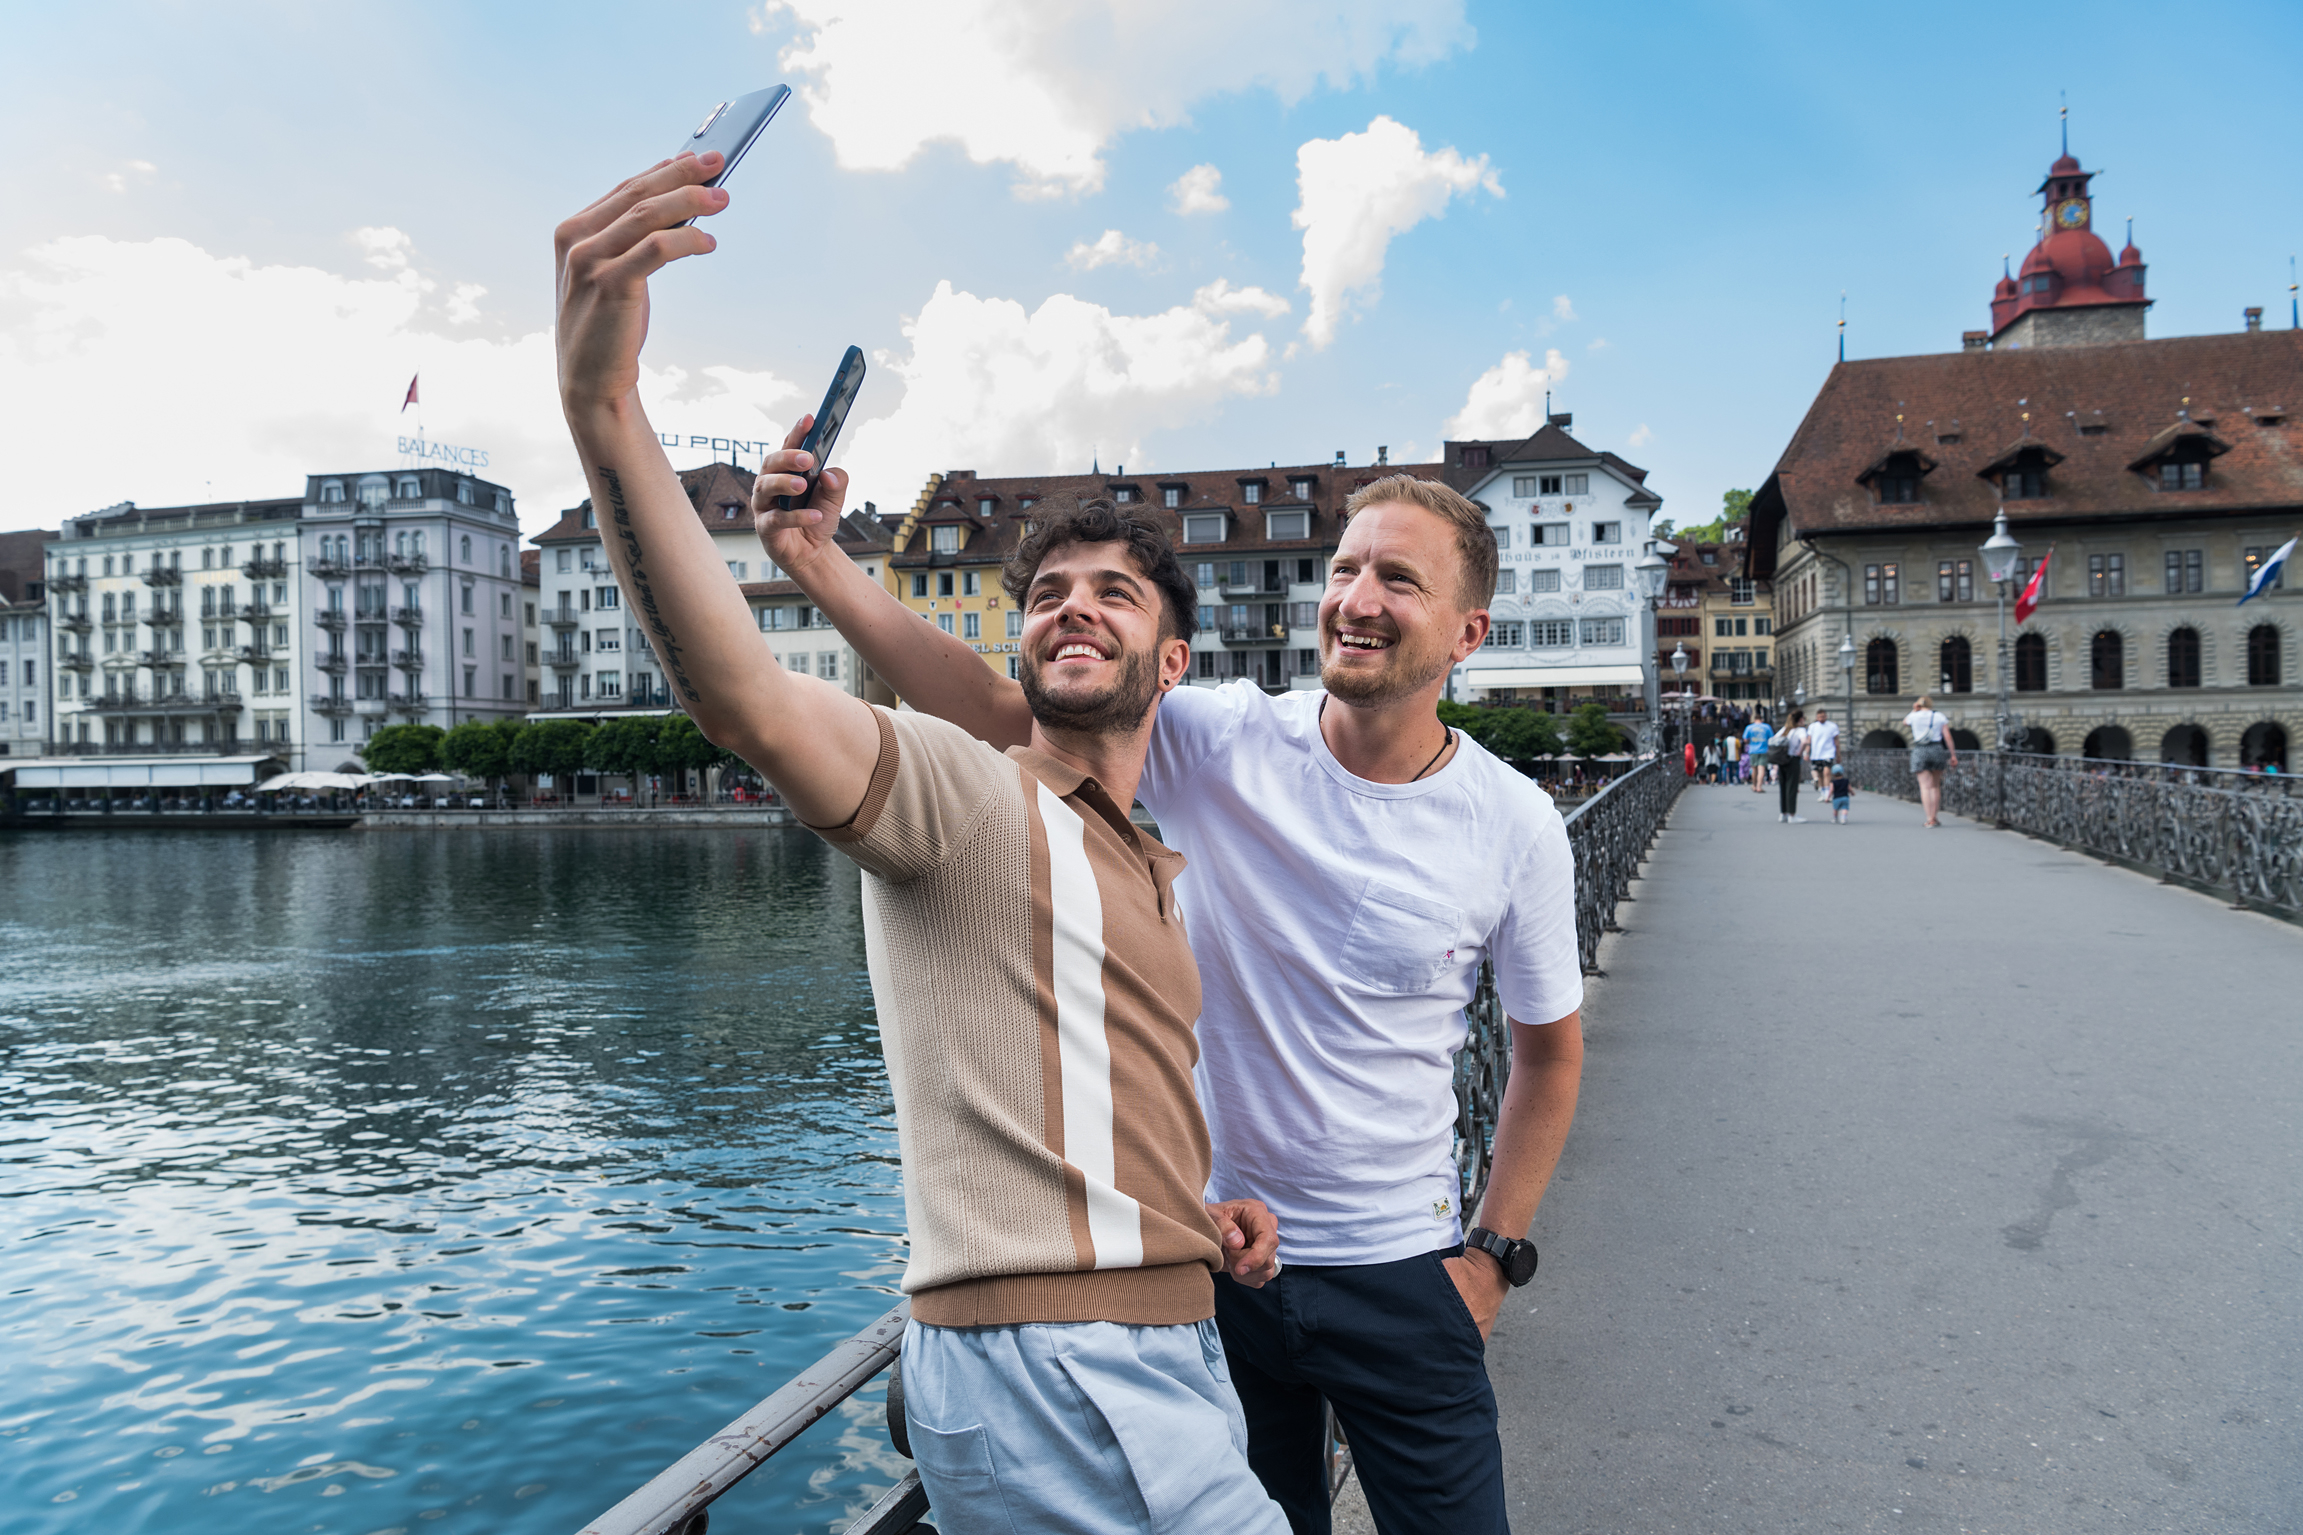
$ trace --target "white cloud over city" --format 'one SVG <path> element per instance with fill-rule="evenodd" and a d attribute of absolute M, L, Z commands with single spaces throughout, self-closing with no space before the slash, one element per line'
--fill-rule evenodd
<path fill-rule="evenodd" d="M 411 375 L 421 370 L 423 413 L 434 437 L 489 449 L 488 477 L 514 488 L 530 529 L 584 493 L 558 412 L 550 333 L 480 334 L 482 288 L 427 275 L 410 237 L 395 228 L 366 228 L 348 237 L 347 272 L 256 263 L 170 238 L 133 242 L 83 236 L 49 242 L 0 270 L 0 406 L 21 441 L 41 445 L 16 466 L 20 520 L 45 525 L 126 498 L 147 505 L 296 493 L 313 469 L 391 462 L 397 434 L 415 435 L 419 411 L 398 412 Z M 771 373 L 718 366 L 694 370 L 649 368 L 642 394 L 658 412 L 709 401 L 713 420 L 757 418 L 760 435 L 778 434 L 800 391 Z"/>
<path fill-rule="evenodd" d="M 1570 366 L 1559 350 L 1550 348 L 1539 366 L 1527 350 L 1513 351 L 1483 373 L 1470 385 L 1463 408 L 1443 425 L 1442 436 L 1451 439 L 1482 439 L 1525 438 L 1544 424 L 1546 393 L 1566 377 Z"/>
<path fill-rule="evenodd" d="M 1078 270 L 1089 270 L 1108 265 L 1123 265 L 1144 268 L 1155 266 L 1159 260 L 1159 248 L 1155 243 L 1133 240 L 1116 229 L 1106 229 L 1096 242 L 1076 242 L 1066 256 L 1066 264 Z"/>
<path fill-rule="evenodd" d="M 1146 434 L 1202 421 L 1228 398 L 1276 390 L 1271 347 L 1261 333 L 1234 334 L 1239 316 L 1287 312 L 1287 301 L 1259 290 L 1210 283 L 1185 304 L 1144 316 L 1123 315 L 1067 294 L 1055 294 L 1032 309 L 1009 299 L 979 297 L 943 282 L 904 327 L 909 355 L 880 355 L 879 366 L 905 383 L 895 411 L 856 429 L 846 459 L 859 493 L 907 506 L 929 473 L 968 467 L 987 473 L 1085 472 L 1097 457 L 1107 467 L 1142 458 Z"/>
<path fill-rule="evenodd" d="M 1094 194 L 1106 179 L 1105 148 L 1122 132 L 1186 123 L 1193 104 L 1226 93 L 1266 88 L 1291 104 L 1321 85 L 1345 89 L 1374 78 L 1381 66 L 1431 63 L 1472 42 L 1459 0 L 1321 0 L 1242 7 L 1205 0 L 767 0 L 752 13 L 755 31 L 793 31 L 779 55 L 817 128 L 832 140 L 843 168 L 887 171 L 901 168 L 932 143 L 951 143 L 975 163 L 1012 166 L 1019 197 Z M 1214 211 L 1206 196 L 1190 212 Z"/>
<path fill-rule="evenodd" d="M 1441 216 L 1451 200 L 1484 192 L 1501 198 L 1504 186 L 1484 155 L 1468 158 L 1452 147 L 1426 152 L 1417 132 L 1387 116 L 1377 116 L 1365 131 L 1305 142 L 1297 153 L 1299 201 L 1292 223 L 1303 232 L 1301 284 L 1311 295 L 1302 333 L 1315 350 L 1330 345 L 1349 310 L 1375 303 L 1390 242 L 1424 220 Z"/>

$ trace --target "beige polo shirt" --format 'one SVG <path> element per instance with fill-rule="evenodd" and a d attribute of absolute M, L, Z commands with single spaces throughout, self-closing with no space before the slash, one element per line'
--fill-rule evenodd
<path fill-rule="evenodd" d="M 1210 1168 L 1209 1138 L 1193 1089 L 1200 983 L 1171 887 L 1184 859 L 1143 834 L 1096 781 L 1052 756 L 1022 747 L 1001 754 L 953 725 L 914 713 L 876 710 L 881 748 L 861 808 L 847 825 L 818 832 L 863 868 L 868 964 L 896 1110 L 911 1253 L 903 1287 L 922 1323 L 961 1326 L 1102 1320 L 1142 1326 L 1197 1322 L 1213 1315 L 1212 1276 L 1224 1257 L 1202 1199 Z"/>

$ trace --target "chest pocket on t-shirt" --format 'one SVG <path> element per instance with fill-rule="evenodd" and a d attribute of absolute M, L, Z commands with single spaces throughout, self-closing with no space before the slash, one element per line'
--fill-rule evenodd
<path fill-rule="evenodd" d="M 1428 990 L 1443 972 L 1455 966 L 1455 952 L 1466 924 L 1461 911 L 1371 879 L 1365 888 L 1336 961 L 1346 975 L 1382 992 L 1410 995 Z"/>

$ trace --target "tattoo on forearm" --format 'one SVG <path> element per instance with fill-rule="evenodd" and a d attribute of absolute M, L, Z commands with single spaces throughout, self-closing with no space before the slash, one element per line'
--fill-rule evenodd
<path fill-rule="evenodd" d="M 607 494 L 612 523 L 625 555 L 634 599 L 660 657 L 682 698 L 700 703 L 702 696 L 687 674 L 681 660 L 683 649 L 657 605 L 646 571 L 642 546 L 632 525 L 628 504 L 615 470 L 601 465 L 597 470 Z"/>

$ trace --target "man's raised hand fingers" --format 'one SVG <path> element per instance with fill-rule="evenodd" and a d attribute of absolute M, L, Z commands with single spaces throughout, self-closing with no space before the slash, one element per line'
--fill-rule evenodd
<path fill-rule="evenodd" d="M 718 171 L 722 158 L 715 152 L 701 158 L 688 154 L 657 163 L 646 171 L 625 180 L 560 225 L 555 234 L 557 250 L 563 258 L 573 245 L 606 229 L 643 200 L 685 186 L 698 186 Z M 680 215 L 691 218 L 699 213 L 716 211 L 726 203 L 722 193 L 716 206 Z"/>

